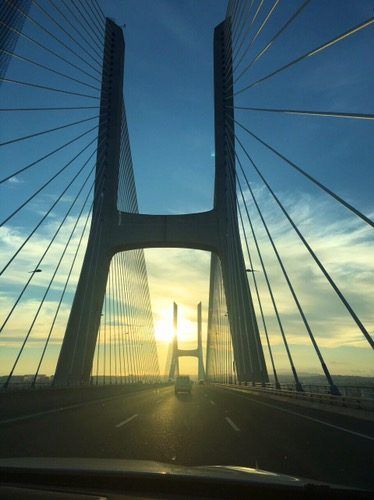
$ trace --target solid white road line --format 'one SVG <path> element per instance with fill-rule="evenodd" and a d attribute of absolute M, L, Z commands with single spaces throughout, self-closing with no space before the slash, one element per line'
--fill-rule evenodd
<path fill-rule="evenodd" d="M 135 414 L 125 420 L 116 425 L 115 427 L 118 428 L 123 427 L 121 426 L 125 425 L 134 419 L 138 417 L 138 414 Z"/>
<path fill-rule="evenodd" d="M 240 430 L 236 425 L 229 417 L 225 417 L 225 419 L 228 423 L 236 432 L 240 432 Z"/>
<path fill-rule="evenodd" d="M 276 409 L 283 412 L 306 419 L 335 429 L 369 440 L 374 441 L 374 437 L 364 434 L 357 432 L 351 430 L 319 419 L 305 415 L 300 413 L 271 404 L 260 401 L 253 399 L 251 399 L 254 403 Z M 248 397 L 238 393 L 239 396 L 244 398 L 249 399 Z"/>

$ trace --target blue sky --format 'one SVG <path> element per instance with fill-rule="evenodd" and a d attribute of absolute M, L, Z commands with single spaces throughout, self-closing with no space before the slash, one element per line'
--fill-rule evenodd
<path fill-rule="evenodd" d="M 120 24 L 125 23 L 126 50 L 124 91 L 140 211 L 148 213 L 176 213 L 206 210 L 212 207 L 214 168 L 213 89 L 213 29 L 225 16 L 226 0 L 107 0 L 100 3 L 106 14 Z M 314 117 L 304 117 L 238 110 L 235 118 L 365 213 L 373 217 L 373 122 Z M 315 243 L 338 283 L 370 330 L 374 331 L 372 312 L 372 233 L 365 226 L 238 128 L 237 133 L 295 218 L 299 221 L 304 234 Z M 373 84 L 374 77 L 372 51 L 374 31 L 372 27 L 358 33 L 249 90 L 237 96 L 236 106 L 249 106 L 374 113 Z M 331 359 L 340 372 L 346 370 L 350 358 L 350 373 L 360 368 L 366 373 L 372 373 L 372 353 L 356 338 L 351 325 L 333 296 L 324 287 L 319 275 L 272 205 L 255 174 L 248 169 L 250 179 L 283 249 L 287 264 Z M 374 7 L 374 1 L 312 0 L 296 21 L 238 83 L 237 90 L 370 17 Z M 195 304 L 201 300 L 207 307 L 209 256 L 201 252 L 169 251 L 167 260 L 165 252 L 149 251 L 147 255 L 156 324 L 169 321 L 165 311 L 171 311 L 172 300 L 180 301 L 187 321 L 194 322 Z M 50 176 L 95 136 L 93 131 L 79 143 L 58 155 L 53 162 L 44 162 L 36 177 L 31 170 L 0 187 L 1 213 L 6 215 Z M 96 124 L 94 120 L 66 131 L 0 148 L 1 172 L 9 173 L 73 137 Z M 0 132 L 1 141 L 96 115 L 98 110 L 66 113 L 1 117 Z M 1 106 L 19 105 L 97 104 L 97 99 L 65 96 L 63 100 L 55 95 L 3 84 L 0 88 Z M 12 248 L 12 238 L 19 238 L 40 216 L 71 174 L 62 175 L 21 217 L 16 216 L 8 227 L 12 234 L 2 240 Z M 8 77 L 80 90 L 97 97 L 98 92 L 35 70 L 32 66 L 13 61 L 9 68 Z M 289 0 L 278 6 L 251 49 L 243 64 L 258 53 L 301 3 Z M 96 82 L 53 58 L 21 38 L 15 50 L 96 86 Z M 273 270 L 276 286 L 292 336 L 299 328 L 270 250 L 264 248 L 267 265 Z M 300 352 L 300 364 L 314 370 L 311 351 L 303 347 L 304 340 L 294 337 L 295 351 Z M 323 302 L 330 305 L 331 317 L 321 325 L 317 313 Z M 273 3 L 266 0 L 253 27 L 254 33 Z M 266 239 L 257 219 L 257 228 L 265 246 Z M 81 156 L 85 160 L 94 149 L 94 144 Z M 32 15 L 40 19 L 40 14 L 33 8 Z M 39 41 L 46 41 L 47 37 L 40 33 Z M 306 278 L 311 289 L 303 287 Z M 181 258 L 186 266 L 180 271 Z M 79 64 L 92 74 L 90 67 Z M 55 210 L 56 217 L 64 207 Z M 195 288 L 185 286 L 188 280 Z"/>
<path fill-rule="evenodd" d="M 131 139 L 140 205 L 142 211 L 150 213 L 167 213 L 196 211 L 210 208 L 212 201 L 212 190 L 214 170 L 214 160 L 210 155 L 214 151 L 212 78 L 213 70 L 212 46 L 213 28 L 225 17 L 226 1 L 208 0 L 202 4 L 198 1 L 176 2 L 165 1 L 117 2 L 105 2 L 105 10 L 117 20 L 126 23 L 126 51 L 125 94 L 128 118 L 131 123 Z"/>
<path fill-rule="evenodd" d="M 212 198 L 213 152 L 212 31 L 224 16 L 226 2 L 204 0 L 204 2 L 131 1 L 105 2 L 105 8 L 116 20 L 126 22 L 126 60 L 125 93 L 140 203 L 145 212 L 191 211 L 191 203 L 198 209 L 210 208 Z M 371 160 L 372 151 L 370 140 L 373 123 L 329 120 L 308 117 L 282 116 L 242 111 L 236 118 L 251 127 L 254 131 L 297 161 L 306 169 L 363 210 L 371 211 L 370 185 L 374 182 Z M 371 44 L 374 35 L 371 28 L 281 74 L 238 97 L 238 105 L 311 109 L 373 112 L 372 83 L 370 76 Z M 370 17 L 373 6 L 373 1 L 345 2 L 336 1 L 326 2 L 313 1 L 292 26 L 241 82 L 246 83 L 253 81 L 303 53 Z M 254 55 L 291 14 L 300 2 L 288 2 L 277 11 L 254 45 L 250 53 Z M 276 171 L 276 162 L 266 156 L 262 148 L 250 143 L 262 157 L 282 190 L 299 181 L 297 175 L 288 175 L 287 167 Z M 305 182 L 302 189 L 309 189 Z M 200 181 L 196 187 L 196 175 Z"/>

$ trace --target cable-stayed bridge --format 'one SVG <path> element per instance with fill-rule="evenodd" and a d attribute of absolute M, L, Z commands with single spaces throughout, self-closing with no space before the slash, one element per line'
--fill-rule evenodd
<path fill-rule="evenodd" d="M 205 370 L 207 386 L 196 388 L 196 400 L 204 409 L 204 421 L 214 423 L 229 440 L 230 432 L 245 434 L 248 441 L 253 439 L 246 430 L 245 403 L 251 406 L 258 429 L 265 429 L 277 411 L 295 421 L 295 439 L 300 439 L 322 420 L 320 438 L 335 444 L 336 435 L 329 435 L 329 428 L 345 433 L 354 452 L 341 460 L 356 461 L 357 470 L 364 465 L 365 453 L 357 460 L 358 450 L 369 448 L 373 435 L 366 420 L 360 433 L 354 419 L 355 406 L 368 413 L 372 407 L 370 388 L 350 388 L 338 383 L 328 362 L 315 314 L 303 299 L 273 222 L 287 226 L 287 236 L 301 251 L 335 301 L 328 324 L 332 329 L 339 308 L 339 321 L 347 324 L 354 341 L 372 357 L 372 318 L 360 310 L 360 300 L 334 278 L 334 268 L 323 261 L 320 242 L 314 243 L 297 213 L 276 191 L 264 165 L 267 161 L 295 174 L 294 195 L 296 201 L 300 179 L 314 188 L 329 202 L 336 226 L 349 220 L 350 228 L 358 228 L 357 245 L 347 249 L 353 254 L 361 251 L 360 241 L 369 241 L 374 224 L 371 215 L 311 172 L 308 161 L 271 141 L 253 126 L 254 121 L 287 116 L 332 122 L 339 130 L 349 123 L 372 126 L 374 115 L 363 109 L 357 112 L 336 108 L 277 107 L 269 95 L 269 105 L 257 104 L 251 92 L 341 45 L 355 43 L 361 37 L 374 37 L 371 13 L 339 32 L 328 33 L 322 42 L 300 51 L 296 58 L 279 57 L 265 74 L 256 73 L 256 66 L 287 38 L 309 14 L 314 2 L 308 0 L 284 7 L 279 2 L 229 1 L 225 20 L 214 29 L 214 97 L 215 165 L 214 198 L 211 210 L 178 215 L 152 215 L 139 213 L 123 89 L 125 70 L 125 39 L 122 28 L 106 16 L 98 1 L 5 0 L 0 7 L 1 39 L 0 69 L 1 117 L 1 283 L 0 372 L 4 397 L 20 386 L 26 392 L 46 385 L 42 374 L 52 375 L 45 399 L 17 401 L 4 414 L 3 422 L 11 424 L 17 410 L 27 423 L 33 403 L 50 413 L 48 425 L 54 426 L 53 404 L 47 399 L 58 392 L 67 406 L 77 403 L 70 399 L 75 390 L 83 400 L 119 398 L 114 389 L 125 391 L 126 413 L 121 422 L 113 399 L 103 420 L 114 418 L 122 431 L 143 412 L 150 421 L 153 401 L 161 422 L 182 413 L 177 401 L 172 402 L 170 388 L 148 389 L 175 374 L 178 347 L 170 357 L 169 373 L 160 373 L 144 248 L 184 248 L 211 251 Z M 309 388 L 302 380 L 303 366 L 295 360 L 296 347 L 274 278 L 283 282 L 304 339 L 325 383 Z M 320 408 L 295 410 L 294 403 L 305 404 L 308 399 L 319 405 L 352 406 L 352 414 L 324 415 Z M 251 462 L 243 449 L 236 456 L 233 450 L 208 461 Z M 293 377 L 286 387 L 279 372 L 279 357 Z M 225 406 L 235 413 L 218 423 L 216 411 Z M 160 459 L 174 459 L 166 448 L 161 451 L 155 437 L 152 446 L 160 452 Z M 171 448 L 181 448 L 183 430 L 175 434 Z M 201 417 L 195 405 L 188 410 L 194 423 Z M 132 457 L 138 454 L 137 444 L 128 437 Z M 201 455 L 198 449 L 182 459 L 192 461 Z M 257 398 L 281 398 L 275 405 Z M 276 267 L 269 270 L 269 248 Z M 149 420 L 147 426 L 157 437 L 158 431 Z M 252 444 L 257 451 L 262 447 L 260 438 Z M 224 393 L 226 386 L 236 387 L 236 392 Z M 76 412 L 88 411 L 80 401 Z M 42 441 L 40 450 L 48 449 L 48 443 Z M 322 478 L 319 466 L 312 473 Z M 272 213 L 263 208 L 272 202 Z M 55 418 L 72 418 L 64 413 Z"/>

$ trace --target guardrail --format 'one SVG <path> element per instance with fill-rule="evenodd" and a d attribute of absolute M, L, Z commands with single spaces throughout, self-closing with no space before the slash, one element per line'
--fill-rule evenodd
<path fill-rule="evenodd" d="M 25 415 L 66 408 L 73 407 L 77 405 L 89 404 L 109 399 L 126 397 L 144 391 L 149 390 L 154 391 L 166 386 L 167 384 L 126 384 L 120 385 L 85 386 L 65 388 L 41 387 L 31 390 L 29 387 L 25 389 L 0 391 L 0 420 L 5 420 L 18 417 Z"/>
<path fill-rule="evenodd" d="M 76 389 L 95 390 L 102 388 L 118 388 L 150 386 L 159 386 L 167 384 L 167 382 L 160 381 L 150 382 L 137 381 L 115 382 L 110 382 L 97 384 L 93 382 L 89 384 L 80 386 L 62 387 L 52 385 L 52 380 L 38 382 L 34 386 L 29 380 L 13 382 L 6 387 L 5 388 L 0 378 L 0 394 L 14 391 L 48 391 L 52 390 L 55 391 L 68 389 L 72 390 Z"/>
<path fill-rule="evenodd" d="M 290 384 L 285 384 L 278 388 L 270 384 L 260 385 L 262 384 L 221 384 L 229 387 L 238 388 L 251 392 L 255 392 L 259 394 L 267 394 L 275 396 L 282 396 L 288 398 L 324 404 L 332 406 L 370 411 L 374 411 L 374 388 L 368 387 L 347 386 L 343 387 L 339 386 L 339 389 L 342 395 L 333 395 L 328 392 L 328 386 L 303 385 L 304 392 L 296 391 L 295 387 Z M 359 395 L 344 395 L 351 394 L 355 392 Z M 373 397 L 362 397 L 367 394 Z"/>

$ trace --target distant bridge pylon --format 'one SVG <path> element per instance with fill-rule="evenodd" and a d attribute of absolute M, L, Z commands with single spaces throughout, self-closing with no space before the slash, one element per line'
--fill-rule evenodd
<path fill-rule="evenodd" d="M 169 371 L 169 379 L 174 379 L 179 373 L 179 357 L 194 357 L 198 358 L 198 380 L 205 380 L 205 372 L 203 359 L 202 338 L 202 312 L 201 301 L 197 307 L 197 348 L 193 349 L 179 349 L 178 344 L 178 337 L 177 333 L 178 327 L 178 306 L 174 301 L 173 308 L 173 327 L 174 333 L 171 348 L 172 350 Z"/>

